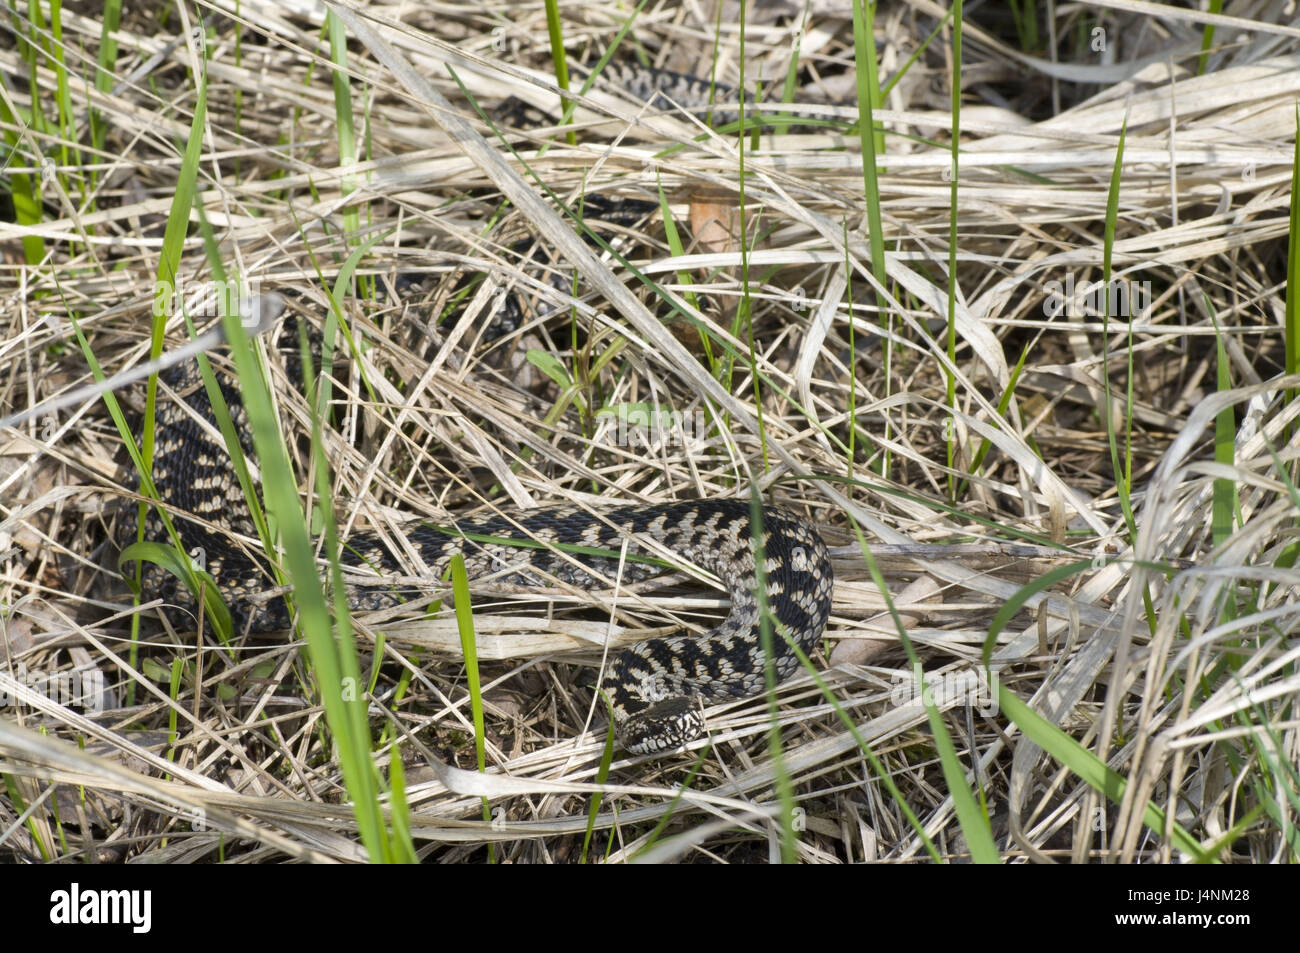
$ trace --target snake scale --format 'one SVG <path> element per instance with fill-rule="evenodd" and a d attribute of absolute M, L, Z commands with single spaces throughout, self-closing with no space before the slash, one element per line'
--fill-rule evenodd
<path fill-rule="evenodd" d="M 500 508 L 491 516 L 441 525 L 419 520 L 404 527 L 405 552 L 417 556 L 435 586 L 453 555 L 462 554 L 471 577 L 528 587 L 563 584 L 591 590 L 639 581 L 664 571 L 653 559 L 667 551 L 718 576 L 730 594 L 730 614 L 706 634 L 649 639 L 624 650 L 609 664 L 600 686 L 610 700 L 618 741 L 633 755 L 673 750 L 703 733 L 700 702 L 752 696 L 765 690 L 765 675 L 761 633 L 760 583 L 773 622 L 771 666 L 779 682 L 800 667 L 793 646 L 810 653 L 828 622 L 833 579 L 827 548 L 810 522 L 783 508 L 764 505 L 758 530 L 752 525 L 750 503 L 742 500 L 689 500 L 649 505 L 617 505 L 595 513 L 572 505 L 534 510 Z M 204 567 L 215 581 L 239 631 L 266 632 L 287 629 L 292 624 L 285 599 L 266 593 L 275 585 L 268 565 L 255 546 L 236 544 L 230 533 L 256 538 L 256 531 L 194 361 L 170 369 L 162 378 L 174 399 L 158 404 L 153 478 L 163 504 L 172 511 L 184 551 L 204 553 Z M 378 610 L 399 604 L 414 594 L 390 581 L 411 567 L 376 534 L 356 533 L 343 545 L 342 562 L 358 572 L 349 575 L 346 599 L 353 610 Z M 194 597 L 160 566 L 151 564 L 144 570 L 143 595 L 195 613 Z M 252 457 L 252 442 L 237 386 L 227 374 L 217 378 L 245 453 Z M 160 519 L 152 511 L 146 520 L 146 539 L 167 540 Z M 761 576 L 756 572 L 755 551 L 760 539 L 765 559 Z M 656 84 L 687 82 L 671 73 Z M 626 543 L 628 560 L 617 558 Z"/>

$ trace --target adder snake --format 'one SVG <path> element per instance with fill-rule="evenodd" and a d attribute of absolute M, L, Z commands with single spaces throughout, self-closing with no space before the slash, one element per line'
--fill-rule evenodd
<path fill-rule="evenodd" d="M 792 646 L 809 653 L 827 624 L 833 576 L 825 545 L 808 521 L 780 507 L 765 506 L 757 533 L 751 522 L 751 504 L 742 500 L 693 500 L 649 505 L 619 505 L 594 513 L 571 506 L 539 510 L 499 509 L 494 516 L 442 527 L 419 521 L 406 526 L 405 543 L 436 581 L 454 554 L 463 554 L 471 577 L 490 575 L 509 584 L 535 586 L 554 580 L 587 589 L 638 581 L 662 570 L 649 562 L 615 558 L 626 540 L 630 556 L 658 556 L 661 547 L 717 575 L 730 594 L 731 610 L 722 622 L 702 636 L 684 635 L 641 642 L 614 657 L 600 684 L 610 699 L 618 739 L 630 753 L 652 753 L 676 748 L 700 734 L 704 725 L 698 702 L 755 695 L 765 688 L 759 590 L 775 624 L 771 640 L 773 670 L 778 681 L 791 675 L 800 663 Z M 263 556 L 233 543 L 225 530 L 256 538 L 256 531 L 195 364 L 191 360 L 163 377 L 176 398 L 158 405 L 154 477 L 162 502 L 174 512 L 195 516 L 175 520 L 186 553 L 199 547 L 238 628 L 250 631 L 276 631 L 292 623 L 283 598 L 254 598 L 274 584 Z M 404 563 L 376 534 L 353 534 L 342 550 L 343 563 L 373 573 L 375 585 L 349 584 L 347 601 L 355 609 L 382 609 L 402 602 L 408 595 L 382 580 L 402 571 Z M 195 610 L 193 598 L 168 572 L 153 564 L 145 569 L 144 595 Z M 252 452 L 252 443 L 237 387 L 225 376 L 219 381 L 245 452 Z M 147 521 L 146 538 L 166 539 L 156 514 Z M 755 572 L 756 541 L 766 555 L 761 574 Z M 543 545 L 513 546 L 510 541 L 531 540 Z"/>

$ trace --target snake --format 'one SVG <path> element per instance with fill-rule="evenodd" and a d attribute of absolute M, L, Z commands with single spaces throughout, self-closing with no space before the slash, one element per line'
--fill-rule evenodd
<path fill-rule="evenodd" d="M 657 503 L 619 503 L 593 510 L 571 504 L 531 509 L 498 505 L 490 515 L 446 520 L 412 520 L 401 528 L 402 555 L 376 532 L 354 532 L 343 545 L 339 560 L 349 570 L 345 596 L 351 611 L 384 610 L 413 597 L 406 572 L 415 556 L 435 589 L 454 556 L 463 557 L 469 577 L 529 588 L 563 585 L 590 591 L 639 582 L 663 573 L 665 554 L 714 574 L 727 590 L 731 606 L 724 619 L 706 632 L 639 641 L 612 657 L 600 682 L 620 745 L 631 755 L 650 755 L 678 749 L 704 734 L 703 703 L 752 697 L 792 675 L 818 643 L 829 619 L 833 578 L 827 547 L 811 521 L 784 506 L 751 504 L 749 499 L 691 499 Z M 271 565 L 257 547 L 236 542 L 238 536 L 257 538 L 257 529 L 195 361 L 190 359 L 159 376 L 169 397 L 157 405 L 152 479 L 162 507 L 171 512 L 183 552 L 200 553 L 238 632 L 267 633 L 292 628 L 288 603 L 277 595 Z M 161 601 L 169 612 L 199 613 L 195 598 L 174 572 L 155 562 L 142 567 L 142 598 Z M 707 84 L 663 71 L 616 75 L 625 88 L 667 91 L 679 102 L 707 92 Z M 254 457 L 253 441 L 237 383 L 229 372 L 217 371 L 217 381 L 245 456 Z M 507 302 L 491 322 L 491 338 L 512 332 L 520 323 L 521 306 Z M 155 508 L 147 513 L 143 538 L 163 542 L 170 539 Z M 130 520 L 124 541 L 137 539 Z"/>
<path fill-rule="evenodd" d="M 406 552 L 415 554 L 428 572 L 429 588 L 435 588 L 454 555 L 464 557 L 468 577 L 533 589 L 561 584 L 590 591 L 639 582 L 662 574 L 665 553 L 713 573 L 727 589 L 731 608 L 721 622 L 701 635 L 677 635 L 640 641 L 614 655 L 600 684 L 609 701 L 617 739 L 630 754 L 653 754 L 680 748 L 704 733 L 701 703 L 749 697 L 766 691 L 768 657 L 776 683 L 790 677 L 815 647 L 829 621 L 833 576 L 827 547 L 811 521 L 778 504 L 754 507 L 748 499 L 693 499 L 656 503 L 623 503 L 591 510 L 573 504 L 531 509 L 501 506 L 489 516 L 446 521 L 413 520 L 400 527 Z M 155 420 L 155 452 L 152 477 L 161 504 L 170 511 L 183 552 L 203 555 L 203 567 L 215 583 L 238 631 L 262 634 L 291 628 L 288 603 L 276 596 L 271 566 L 257 548 L 233 541 L 232 534 L 257 537 L 254 522 L 195 361 L 190 360 L 166 371 Z M 347 602 L 351 610 L 368 611 L 399 606 L 413 595 L 404 570 L 408 565 L 380 534 L 357 531 L 343 545 L 339 561 L 348 569 Z M 142 597 L 193 616 L 199 609 L 192 593 L 163 565 L 151 562 L 143 568 Z M 253 442 L 237 384 L 227 372 L 217 372 L 217 380 L 245 454 L 253 456 Z M 144 538 L 161 542 L 169 539 L 155 509 L 146 518 Z M 770 619 L 769 653 L 764 653 L 763 623 Z"/>

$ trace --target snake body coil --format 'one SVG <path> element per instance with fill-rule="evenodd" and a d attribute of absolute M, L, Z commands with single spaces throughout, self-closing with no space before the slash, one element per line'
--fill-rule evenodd
<path fill-rule="evenodd" d="M 573 507 L 524 511 L 503 508 L 490 518 L 444 526 L 419 521 L 404 528 L 404 552 L 421 560 L 434 580 L 439 579 L 453 554 L 462 554 L 471 577 L 490 577 L 511 585 L 540 586 L 557 581 L 588 590 L 639 581 L 663 570 L 641 558 L 671 552 L 719 576 L 729 592 L 732 607 L 724 621 L 702 636 L 681 636 L 644 641 L 613 658 L 601 686 L 611 701 L 617 735 L 628 752 L 648 753 L 673 749 L 699 735 L 704 726 L 697 702 L 755 695 L 766 687 L 759 588 L 773 620 L 772 665 L 777 681 L 788 677 L 800 664 L 792 645 L 809 653 L 827 624 L 832 588 L 831 567 L 825 545 L 807 521 L 779 507 L 763 507 L 760 527 L 753 527 L 747 501 L 696 500 L 644 506 L 618 506 L 597 514 Z M 153 477 L 163 503 L 177 515 L 175 525 L 185 552 L 202 554 L 203 567 L 215 581 L 239 631 L 281 631 L 292 624 L 284 599 L 266 595 L 276 580 L 256 547 L 236 544 L 230 533 L 256 538 L 257 530 L 217 427 L 196 363 L 181 364 L 162 378 L 179 399 L 158 405 Z M 354 534 L 343 547 L 342 561 L 362 573 L 347 584 L 349 606 L 371 611 L 397 605 L 410 596 L 391 582 L 408 565 L 376 534 Z M 610 66 L 604 80 L 638 100 L 689 109 L 710 109 L 716 97 L 737 99 L 735 90 L 671 72 Z M 143 593 L 194 612 L 194 598 L 170 573 L 151 563 L 144 571 Z M 494 315 L 484 335 L 490 339 L 516 330 L 526 312 L 517 295 L 510 295 Z M 237 388 L 219 373 L 218 380 L 245 454 L 252 456 L 252 442 Z M 624 203 L 587 195 L 587 211 L 605 216 L 623 211 L 644 215 L 644 203 Z M 167 540 L 160 518 L 151 511 L 145 526 L 146 539 Z M 629 560 L 592 554 L 592 549 L 618 554 L 626 543 Z M 766 559 L 760 575 L 755 566 L 756 543 L 760 543 Z M 735 121 L 731 114 L 713 114 L 717 122 Z"/>
<path fill-rule="evenodd" d="M 773 618 L 772 661 L 776 680 L 787 678 L 800 664 L 782 631 L 805 653 L 811 651 L 828 621 L 833 576 L 825 544 L 806 521 L 781 507 L 763 507 L 760 533 L 755 534 L 747 501 L 693 500 L 651 505 L 625 505 L 594 513 L 571 506 L 538 510 L 502 509 L 493 517 L 443 526 L 419 521 L 405 527 L 405 541 L 437 581 L 453 554 L 463 554 L 471 578 L 489 576 L 502 583 L 534 587 L 558 582 L 589 589 L 639 581 L 664 572 L 662 566 L 646 561 L 669 551 L 717 575 L 729 591 L 732 606 L 726 618 L 707 634 L 652 639 L 617 654 L 601 683 L 612 704 L 617 736 L 631 754 L 673 750 L 697 736 L 704 726 L 697 702 L 754 695 L 765 689 L 758 579 L 754 559 L 756 535 L 765 551 L 763 596 Z M 201 553 L 240 631 L 266 632 L 288 628 L 291 621 L 283 598 L 260 596 L 275 583 L 256 547 L 237 545 L 224 530 L 255 537 L 252 521 L 195 364 L 189 361 L 163 377 L 178 399 L 158 404 L 154 481 L 162 500 L 178 517 L 174 521 L 186 553 Z M 400 604 L 410 595 L 383 580 L 401 571 L 402 562 L 377 535 L 361 533 L 348 538 L 341 559 L 371 578 L 348 583 L 348 602 L 353 609 L 374 610 Z M 171 574 L 152 564 L 145 569 L 144 594 L 194 612 L 194 599 Z M 229 378 L 217 376 L 246 453 L 253 447 L 239 395 Z M 146 522 L 146 539 L 167 539 L 156 514 Z M 617 558 L 626 540 L 628 559 Z"/>

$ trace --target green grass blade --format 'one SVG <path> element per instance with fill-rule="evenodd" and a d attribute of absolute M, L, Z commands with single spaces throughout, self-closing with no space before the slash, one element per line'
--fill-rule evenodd
<path fill-rule="evenodd" d="M 1213 45 L 1215 33 L 1215 23 L 1205 23 L 1202 33 L 1201 54 L 1198 58 L 1196 76 L 1204 75 L 1209 60 L 1209 51 Z M 1216 15 L 1220 14 L 1222 10 L 1222 0 L 1209 0 L 1209 13 Z"/>
<path fill-rule="evenodd" d="M 548 31 L 548 36 L 556 82 L 560 89 L 566 91 L 570 90 L 570 80 L 567 62 L 567 56 L 563 40 L 562 25 L 559 10 L 558 0 L 545 0 L 544 4 Z M 577 146 L 576 132 L 569 128 L 565 134 L 567 142 L 572 146 Z M 561 113 L 565 110 L 566 99 L 561 95 Z"/>
<path fill-rule="evenodd" d="M 4 80 L 0 75 L 0 120 L 4 125 L 3 140 L 7 145 L 3 169 L 19 161 L 24 165 L 29 163 L 36 168 L 43 168 L 43 156 L 35 142 L 30 140 L 31 159 L 20 159 L 22 144 L 27 135 L 30 123 L 20 116 L 11 101 Z M 6 172 L 16 222 L 20 225 L 30 226 L 39 224 L 43 214 L 39 175 L 25 172 Z M 40 236 L 27 234 L 22 237 L 23 257 L 30 266 L 43 262 L 46 253 L 44 240 Z"/>
<path fill-rule="evenodd" d="M 859 110 L 859 136 L 862 150 L 864 199 L 868 223 L 872 273 L 880 289 L 888 285 L 883 236 L 883 223 L 877 155 L 884 152 L 883 129 L 877 130 L 873 112 L 881 104 L 874 38 L 874 4 L 864 0 L 853 0 L 853 29 L 857 95 Z M 879 321 L 882 327 L 887 327 L 888 321 L 884 299 L 876 292 L 875 297 Z M 891 347 L 887 336 L 882 336 L 883 362 L 887 370 L 891 362 Z M 879 474 L 887 475 L 889 466 L 888 455 L 881 455 Z"/>
<path fill-rule="evenodd" d="M 452 585 L 455 616 L 466 670 L 467 690 L 470 700 L 477 765 L 480 773 L 486 773 L 485 727 L 482 691 L 477 652 L 477 642 L 466 566 L 462 555 L 458 553 L 451 558 L 444 578 L 450 578 Z M 489 799 L 484 795 L 482 806 L 484 821 L 490 824 L 492 820 Z M 489 863 L 496 863 L 494 844 L 490 840 L 487 845 Z"/>
<path fill-rule="evenodd" d="M 326 18 L 332 64 L 332 84 L 334 95 L 336 136 L 339 152 L 339 165 L 345 169 L 354 167 L 357 162 L 357 140 L 348 71 L 347 36 L 344 24 L 332 11 L 327 11 Z M 348 241 L 360 232 L 360 211 L 355 204 L 349 204 L 342 212 Z M 356 174 L 348 172 L 343 175 L 340 182 L 340 188 L 343 195 L 350 195 L 357 190 Z"/>
<path fill-rule="evenodd" d="M 947 726 L 939 716 L 929 693 L 923 690 L 919 695 L 927 710 L 927 717 L 944 761 L 943 771 L 955 804 L 960 797 L 969 802 L 958 807 L 958 818 L 974 857 L 988 858 L 990 849 L 995 860 L 996 853 L 987 821 L 982 817 L 966 782 L 950 738 L 945 745 L 939 745 L 937 739 L 940 734 L 947 736 Z M 890 595 L 888 586 L 867 544 L 860 527 L 850 516 L 850 523 L 872 581 L 882 595 L 909 662 L 910 670 L 917 673 L 922 671 L 919 657 Z M 841 718 L 850 728 L 876 773 L 900 808 L 935 862 L 940 862 L 941 856 L 920 821 L 883 765 L 860 738 L 848 715 L 835 706 Z M 829 698 L 828 690 L 822 685 L 823 694 Z M 954 776 L 959 782 L 952 784 Z"/>
<path fill-rule="evenodd" d="M 1123 171 L 1123 159 L 1128 117 L 1126 112 L 1119 135 L 1108 194 L 1104 232 L 1101 298 L 1103 302 L 1103 353 L 1102 358 L 1104 418 L 1102 422 L 1107 434 L 1117 494 L 1128 530 L 1130 544 L 1136 544 L 1137 529 L 1131 503 L 1132 460 L 1131 437 L 1132 392 L 1134 372 L 1132 364 L 1132 320 L 1128 322 L 1130 330 L 1129 362 L 1127 384 L 1128 399 L 1125 406 L 1125 459 L 1121 463 L 1115 429 L 1109 367 L 1109 343 L 1111 311 L 1111 293 L 1112 259 L 1118 214 L 1119 194 Z"/>
<path fill-rule="evenodd" d="M 1289 238 L 1287 264 L 1287 285 L 1284 318 L 1285 371 L 1289 376 L 1300 372 L 1300 107 L 1296 107 L 1296 131 L 1293 155 L 1293 164 L 1289 213 Z M 1287 392 L 1287 403 L 1292 402 L 1300 395 L 1300 391 L 1292 389 Z M 1297 425 L 1292 423 L 1289 433 L 1297 433 Z"/>
<path fill-rule="evenodd" d="M 947 332 L 946 347 L 949 364 L 945 369 L 947 404 L 950 410 L 950 422 L 954 425 L 957 411 L 956 396 L 956 324 L 957 258 L 958 237 L 961 82 L 955 80 L 952 84 L 949 184 L 950 194 L 948 266 L 947 285 Z M 952 59 L 954 77 L 960 77 L 962 49 L 962 0 L 954 0 L 953 9 Z M 949 426 L 946 443 L 947 461 L 949 469 L 948 482 L 950 498 L 956 499 L 957 479 L 954 471 L 958 447 L 956 426 Z"/>
<path fill-rule="evenodd" d="M 1229 539 L 1233 531 L 1238 504 L 1237 486 L 1231 479 L 1216 477 L 1213 483 L 1211 526 L 1213 543 L 1217 548 Z M 1235 456 L 1236 420 L 1234 408 L 1229 404 L 1217 415 L 1215 421 L 1214 454 L 1216 462 L 1229 466 L 1233 465 Z M 1222 393 L 1232 389 L 1231 367 L 1224 341 L 1212 304 L 1207 297 L 1203 303 L 1215 324 L 1216 364 L 1217 390 Z"/>
<path fill-rule="evenodd" d="M 793 783 L 786 766 L 781 736 L 774 661 L 775 657 L 772 613 L 767 599 L 766 562 L 766 549 L 764 541 L 762 500 L 756 488 L 751 488 L 750 515 L 754 549 L 755 589 L 760 621 L 760 635 L 764 664 L 763 675 L 769 719 L 768 738 L 768 752 L 771 759 L 777 800 L 780 807 L 781 855 L 784 863 L 792 863 L 796 858 L 794 822 L 795 801 Z"/>
<path fill-rule="evenodd" d="M 102 9 L 100 40 L 95 78 L 95 89 L 105 95 L 112 91 L 114 83 L 114 73 L 117 57 L 117 41 L 115 35 L 119 28 L 121 15 L 121 0 L 105 0 Z M 93 148 L 98 152 L 102 152 L 104 148 L 109 124 L 104 119 L 100 112 L 92 107 L 89 113 Z"/>
<path fill-rule="evenodd" d="M 1000 709 L 1021 731 L 1084 782 L 1115 804 L 1121 803 L 1127 783 L 1119 774 L 1097 759 L 1095 755 L 1032 709 L 1013 692 L 999 681 L 998 694 Z M 1200 861 L 1212 859 L 1193 836 L 1170 819 L 1167 832 L 1177 849 Z M 1166 814 L 1158 807 L 1148 802 L 1143 811 L 1143 820 L 1153 831 L 1166 834 Z"/>

